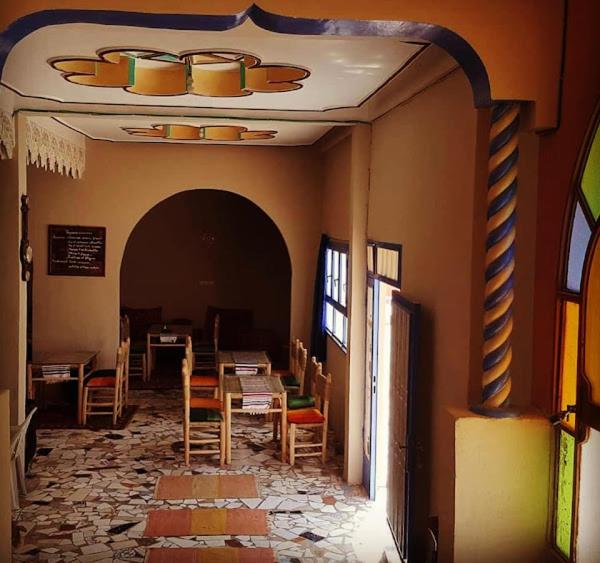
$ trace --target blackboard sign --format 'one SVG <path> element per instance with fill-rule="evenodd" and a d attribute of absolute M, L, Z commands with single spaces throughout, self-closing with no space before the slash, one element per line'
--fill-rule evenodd
<path fill-rule="evenodd" d="M 86 276 L 105 276 L 105 257 L 106 227 L 101 227 L 49 225 L 48 236 L 48 275 Z"/>

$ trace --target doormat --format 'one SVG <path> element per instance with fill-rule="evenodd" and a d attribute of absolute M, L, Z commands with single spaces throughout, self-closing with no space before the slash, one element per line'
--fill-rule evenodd
<path fill-rule="evenodd" d="M 206 548 L 152 548 L 148 549 L 146 554 L 145 563 L 275 563 L 276 559 L 272 548 L 244 548 L 222 547 L 208 547 Z"/>
<path fill-rule="evenodd" d="M 176 475 L 174 476 L 161 476 L 157 481 L 154 498 L 160 500 L 193 499 L 259 498 L 255 476 L 251 475 Z"/>
<path fill-rule="evenodd" d="M 220 535 L 267 535 L 268 531 L 267 522 L 267 511 L 255 509 L 235 508 L 230 509 L 218 508 L 200 508 L 196 509 L 162 509 L 149 511 L 144 536 L 151 537 L 158 537 Z"/>
<path fill-rule="evenodd" d="M 76 418 L 76 412 L 67 409 L 59 410 L 58 409 L 38 410 L 37 429 L 84 429 L 95 430 L 106 429 L 123 430 L 128 426 L 137 410 L 139 405 L 128 405 L 123 411 L 122 416 L 118 418 L 116 425 L 112 426 L 112 414 L 88 416 L 86 425 L 79 425 Z"/>

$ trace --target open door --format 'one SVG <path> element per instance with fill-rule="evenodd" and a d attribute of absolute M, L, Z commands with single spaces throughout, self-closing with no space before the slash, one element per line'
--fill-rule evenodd
<path fill-rule="evenodd" d="M 390 371 L 390 415 L 388 469 L 387 514 L 389 524 L 400 555 L 403 561 L 413 563 L 414 543 L 415 485 L 414 474 L 416 463 L 415 414 L 414 410 L 415 398 L 415 383 L 417 372 L 418 336 L 420 307 L 401 296 L 399 292 L 394 292 L 392 298 L 391 362 Z"/>

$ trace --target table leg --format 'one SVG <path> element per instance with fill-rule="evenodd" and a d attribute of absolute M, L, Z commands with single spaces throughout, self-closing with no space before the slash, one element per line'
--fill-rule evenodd
<path fill-rule="evenodd" d="M 219 398 L 222 402 L 223 401 L 224 379 L 224 364 L 219 362 L 218 366 L 219 386 Z"/>
<path fill-rule="evenodd" d="M 281 459 L 284 464 L 287 458 L 287 426 L 288 428 L 287 419 L 287 392 L 284 392 L 281 397 Z"/>
<path fill-rule="evenodd" d="M 78 415 L 78 424 L 83 425 L 83 400 L 84 378 L 84 364 L 80 364 L 78 368 L 78 407 L 77 411 Z"/>
<path fill-rule="evenodd" d="M 33 389 L 32 370 L 32 366 L 28 362 L 27 367 L 27 398 L 29 399 L 33 399 L 34 397 Z"/>
<path fill-rule="evenodd" d="M 149 380 L 152 373 L 153 365 L 152 351 L 150 341 L 150 335 L 147 335 L 147 354 L 146 352 L 147 360 L 147 379 Z"/>
<path fill-rule="evenodd" d="M 226 463 L 229 464 L 231 463 L 231 441 L 232 443 L 231 434 L 231 415 L 232 417 L 231 408 L 231 394 L 226 392 L 225 397 L 225 409 L 226 431 Z"/>

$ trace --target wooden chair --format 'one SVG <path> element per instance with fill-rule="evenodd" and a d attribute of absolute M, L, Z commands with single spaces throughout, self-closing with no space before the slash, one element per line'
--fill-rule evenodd
<path fill-rule="evenodd" d="M 123 346 L 119 346 L 117 351 L 116 364 L 114 375 L 103 374 L 103 370 L 94 371 L 84 382 L 83 401 L 83 423 L 85 426 L 88 416 L 112 414 L 112 419 L 113 427 L 116 423 L 118 418 L 122 413 L 123 403 L 123 384 L 122 380 L 125 366 L 125 350 Z M 111 373 L 113 370 L 107 370 L 106 373 Z"/>
<path fill-rule="evenodd" d="M 219 348 L 220 324 L 220 315 L 216 313 L 213 323 L 213 327 L 212 340 L 195 344 L 193 348 L 195 369 L 210 371 L 216 371 L 217 367 L 216 363 L 217 359 L 217 355 Z"/>
<path fill-rule="evenodd" d="M 144 382 L 148 379 L 147 369 L 146 342 L 130 342 L 129 353 L 128 360 L 128 376 L 137 377 L 141 377 Z M 131 338 L 130 325 L 129 317 L 125 315 L 121 317 L 121 335 L 120 340 L 124 341 Z"/>
<path fill-rule="evenodd" d="M 287 401 L 287 407 L 288 411 L 315 407 L 315 396 L 314 383 L 322 373 L 322 363 L 317 361 L 316 357 L 312 356 L 311 362 L 310 393 L 301 395 L 297 394 L 288 394 Z M 273 429 L 274 439 L 277 440 L 279 432 L 279 427 L 281 420 L 281 416 L 279 413 L 275 413 L 273 421 Z"/>
<path fill-rule="evenodd" d="M 281 370 L 273 370 L 271 374 L 276 375 L 283 377 L 290 375 L 295 376 L 296 374 L 298 358 L 298 353 L 300 341 L 299 338 L 292 338 L 290 345 L 289 365 L 289 369 Z"/>
<path fill-rule="evenodd" d="M 220 465 L 224 466 L 226 449 L 226 433 L 222 402 L 217 398 L 191 397 L 191 375 L 188 360 L 183 358 L 182 365 L 182 380 L 184 404 L 183 434 L 184 448 L 184 461 L 187 466 L 190 462 L 190 455 L 210 455 L 219 454 Z M 195 430 L 201 430 L 204 437 L 192 439 L 190 434 Z M 208 448 L 200 447 L 192 450 L 192 446 L 208 446 Z M 218 444 L 218 448 L 210 448 L 211 444 Z M 213 433 L 216 428 L 218 433 Z"/>
<path fill-rule="evenodd" d="M 296 369 L 294 374 L 286 375 L 282 376 L 281 379 L 283 385 L 288 393 L 301 394 L 303 390 L 308 358 L 308 351 L 304 346 L 302 342 L 298 340 L 297 354 Z"/>
<path fill-rule="evenodd" d="M 195 367 L 195 355 L 193 350 L 191 337 L 187 336 L 186 338 L 185 357 L 187 361 L 188 368 L 191 368 L 190 377 L 190 385 L 193 390 L 199 390 L 211 392 L 214 398 L 219 397 L 219 377 L 216 371 L 213 373 L 208 373 L 202 368 L 199 369 Z"/>
<path fill-rule="evenodd" d="M 315 382 L 315 407 L 288 411 L 287 416 L 289 443 L 289 453 L 290 465 L 294 465 L 297 457 L 311 457 L 320 456 L 322 464 L 326 462 L 329 408 L 332 380 L 331 374 L 324 376 L 321 372 Z M 298 430 L 306 431 L 311 437 L 311 441 L 297 441 Z"/>
<path fill-rule="evenodd" d="M 18 509 L 20 505 L 19 498 L 19 492 L 23 494 L 27 494 L 25 475 L 25 456 L 26 436 L 29 426 L 34 415 L 38 407 L 34 407 L 27 416 L 22 424 L 11 428 L 11 497 L 13 509 Z"/>

